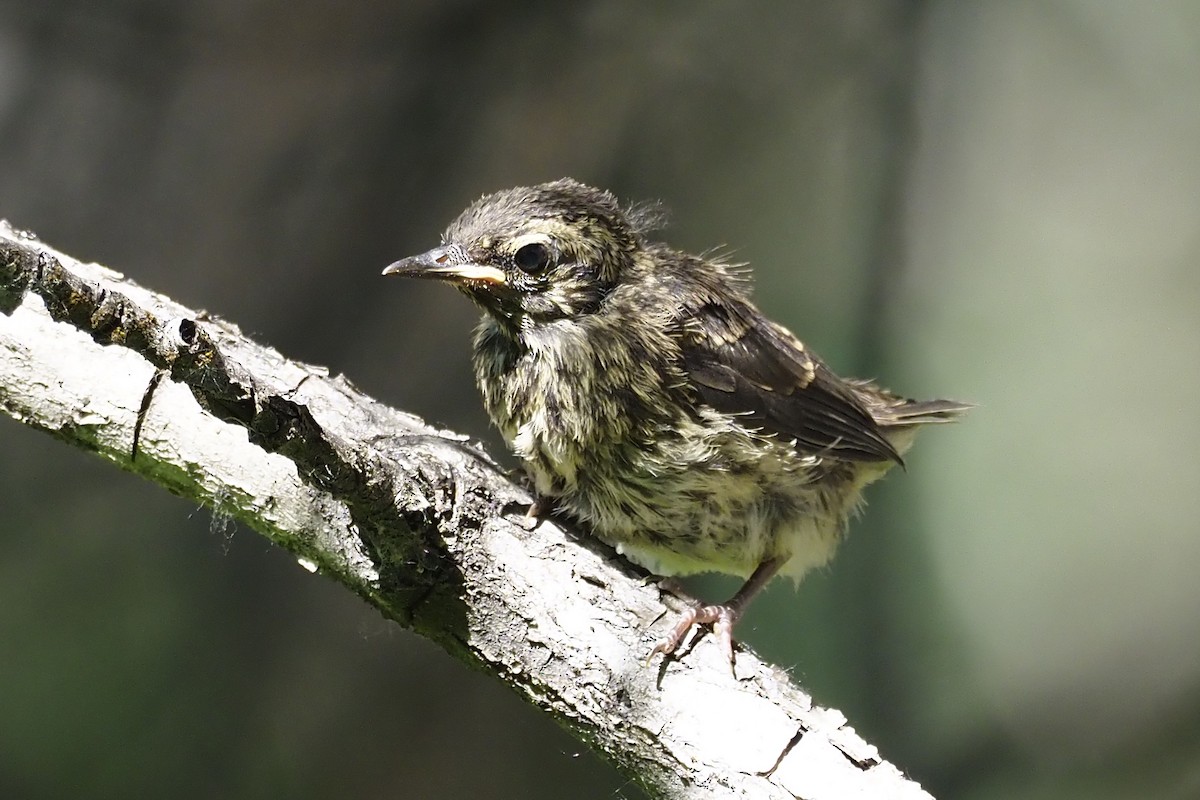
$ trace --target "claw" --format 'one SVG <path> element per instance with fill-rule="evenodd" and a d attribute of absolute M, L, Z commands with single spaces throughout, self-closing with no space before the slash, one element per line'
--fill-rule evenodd
<path fill-rule="evenodd" d="M 663 640 L 656 644 L 647 659 L 647 664 L 658 654 L 670 655 L 675 652 L 689 631 L 697 625 L 711 625 L 719 647 L 732 668 L 734 667 L 733 628 L 742 615 L 750 601 L 769 581 L 786 561 L 786 556 L 763 560 L 735 595 L 726 603 L 719 605 L 694 605 L 683 612 L 682 617 Z"/>
<path fill-rule="evenodd" d="M 527 531 L 533 531 L 540 524 L 542 515 L 546 510 L 541 499 L 534 501 L 520 518 L 516 520 L 517 524 Z"/>
<path fill-rule="evenodd" d="M 669 655 L 675 652 L 690 630 L 698 625 L 712 625 L 714 634 L 723 654 L 732 667 L 734 663 L 734 656 L 732 631 L 740 615 L 738 610 L 728 605 L 710 605 L 690 608 L 684 611 L 679 621 L 664 638 L 657 643 L 649 655 L 647 663 L 659 654 Z"/>

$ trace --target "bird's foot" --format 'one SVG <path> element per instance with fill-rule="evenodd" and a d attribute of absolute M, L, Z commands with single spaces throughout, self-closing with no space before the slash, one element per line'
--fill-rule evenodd
<path fill-rule="evenodd" d="M 725 603 L 716 605 L 693 604 L 664 639 L 657 644 L 651 652 L 647 662 L 660 652 L 666 655 L 675 652 L 688 632 L 696 625 L 711 625 L 722 652 L 732 668 L 734 664 L 734 656 L 732 630 L 735 624 L 741 617 L 750 601 L 770 580 L 787 560 L 787 556 L 764 559 L 755 569 L 737 593 Z"/>
<path fill-rule="evenodd" d="M 721 651 L 732 667 L 734 663 L 732 630 L 741 613 L 729 605 L 706 605 L 692 607 L 684 611 L 680 620 L 662 640 L 651 651 L 648 661 L 660 653 L 669 655 L 675 652 L 691 629 L 699 625 L 711 625 Z"/>
<path fill-rule="evenodd" d="M 516 522 L 527 531 L 532 531 L 539 525 L 543 516 L 547 510 L 547 505 L 541 498 L 537 498 L 531 503 L 526 511 Z"/>
<path fill-rule="evenodd" d="M 507 518 L 514 519 L 515 523 L 527 531 L 532 531 L 538 526 L 544 517 L 549 515 L 551 510 L 549 501 L 536 496 L 534 501 L 527 506 L 523 502 L 514 501 L 505 504 L 500 513 Z"/>

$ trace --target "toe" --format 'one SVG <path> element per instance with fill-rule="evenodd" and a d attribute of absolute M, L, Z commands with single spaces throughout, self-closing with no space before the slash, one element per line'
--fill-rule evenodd
<path fill-rule="evenodd" d="M 727 608 L 721 606 L 721 612 L 713 625 L 713 631 L 722 653 L 732 667 L 734 663 L 733 636 L 734 618 Z"/>
<path fill-rule="evenodd" d="M 662 640 L 657 643 L 649 655 L 648 661 L 660 653 L 667 655 L 675 652 L 690 629 L 697 624 L 701 609 L 689 608 L 681 616 L 679 621 Z"/>
<path fill-rule="evenodd" d="M 698 607 L 693 607 L 683 612 L 679 621 L 661 641 L 656 644 L 647 659 L 647 663 L 660 653 L 668 655 L 676 651 L 692 628 L 698 625 L 711 625 L 719 647 L 723 655 L 732 667 L 734 663 L 733 629 L 738 618 L 736 610 L 726 605 L 709 605 Z"/>

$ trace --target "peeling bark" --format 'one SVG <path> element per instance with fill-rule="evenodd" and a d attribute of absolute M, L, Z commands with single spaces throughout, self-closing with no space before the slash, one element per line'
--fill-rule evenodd
<path fill-rule="evenodd" d="M 99 265 L 79 263 L 0 222 L 0 410 L 27 424 L 240 520 L 377 607 L 384 615 L 439 642 L 447 651 L 500 679 L 616 763 L 655 796 L 671 798 L 728 797 L 764 798 L 930 797 L 853 732 L 840 712 L 820 707 L 783 672 L 741 649 L 734 677 L 711 637 L 704 637 L 673 659 L 644 664 L 646 655 L 679 610 L 678 602 L 600 543 L 549 520 L 528 531 L 520 516 L 532 498 L 468 440 L 363 396 L 347 379 L 285 357 L 244 337 L 230 322 L 179 305 Z"/>

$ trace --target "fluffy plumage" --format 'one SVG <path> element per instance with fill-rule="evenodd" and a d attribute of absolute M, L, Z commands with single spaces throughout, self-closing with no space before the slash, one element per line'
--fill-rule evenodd
<path fill-rule="evenodd" d="M 644 210 L 624 213 L 611 194 L 568 180 L 498 192 L 478 200 L 446 229 L 441 247 L 389 266 L 384 273 L 439 278 L 455 284 L 486 311 L 474 339 L 474 370 L 488 413 L 529 473 L 539 496 L 588 524 L 598 536 L 647 569 L 666 576 L 716 570 L 749 579 L 727 604 L 694 608 L 654 650 L 671 653 L 694 623 L 713 623 L 730 657 L 732 627 L 754 594 L 779 570 L 797 579 L 830 559 L 866 484 L 882 476 L 909 449 L 916 426 L 952 420 L 969 406 L 951 401 L 916 402 L 899 397 L 866 381 L 840 379 L 789 331 L 765 318 L 749 299 L 745 276 L 721 260 L 684 254 L 647 238 L 653 214 Z"/>

